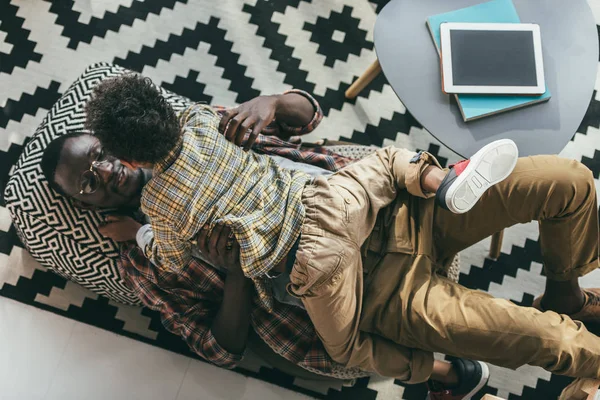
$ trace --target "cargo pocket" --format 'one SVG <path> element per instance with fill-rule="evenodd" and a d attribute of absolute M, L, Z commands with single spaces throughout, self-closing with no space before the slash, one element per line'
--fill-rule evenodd
<path fill-rule="evenodd" d="M 418 229 L 418 215 L 415 215 L 415 205 L 412 200 L 417 198 L 404 191 L 400 191 L 395 201 L 390 207 L 389 214 L 385 216 L 385 228 L 387 232 L 386 238 L 387 242 L 385 248 L 389 252 L 397 252 L 407 254 L 416 254 L 416 233 Z"/>
<path fill-rule="evenodd" d="M 290 295 L 300 298 L 311 296 L 313 292 L 323 285 L 333 280 L 343 266 L 346 254 L 346 250 L 339 239 L 328 237 L 317 237 L 312 250 L 310 256 L 306 257 L 306 254 L 302 254 L 302 238 L 295 262 L 290 275 L 290 282 L 287 286 L 287 290 Z"/>

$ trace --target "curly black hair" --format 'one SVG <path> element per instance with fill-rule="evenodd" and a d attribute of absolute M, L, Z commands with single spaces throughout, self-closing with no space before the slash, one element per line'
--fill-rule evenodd
<path fill-rule="evenodd" d="M 94 90 L 91 98 L 86 105 L 86 126 L 101 142 L 105 150 L 118 158 L 132 162 L 149 163 L 153 164 L 164 158 L 178 143 L 180 136 L 180 129 L 176 115 L 172 108 L 161 95 L 150 79 L 131 74 L 107 80 L 99 84 Z"/>

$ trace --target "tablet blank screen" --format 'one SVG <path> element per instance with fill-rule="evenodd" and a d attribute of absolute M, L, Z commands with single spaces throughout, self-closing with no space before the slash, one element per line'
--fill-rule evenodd
<path fill-rule="evenodd" d="M 487 86 L 537 86 L 534 50 L 532 31 L 504 31 L 450 30 L 451 40 L 453 77 L 454 85 Z"/>

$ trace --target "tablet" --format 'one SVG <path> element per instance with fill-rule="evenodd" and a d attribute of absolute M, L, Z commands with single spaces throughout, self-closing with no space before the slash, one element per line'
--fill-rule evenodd
<path fill-rule="evenodd" d="M 544 75 L 540 30 L 538 24 L 488 23 L 441 23 L 440 28 L 442 83 L 442 90 L 446 93 L 497 94 L 510 94 L 537 95 L 545 93 L 546 89 Z"/>

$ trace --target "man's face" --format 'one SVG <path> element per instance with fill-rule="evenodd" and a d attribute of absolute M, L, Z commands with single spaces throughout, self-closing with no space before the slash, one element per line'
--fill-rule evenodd
<path fill-rule="evenodd" d="M 127 206 L 139 207 L 139 203 L 142 189 L 146 181 L 146 174 L 140 169 L 131 169 L 122 164 L 118 159 L 105 155 L 99 140 L 90 134 L 66 139 L 55 174 L 56 183 L 68 194 L 73 198 L 89 205 L 104 208 L 115 208 Z M 92 193 L 80 193 L 82 186 L 82 175 L 89 170 L 95 160 L 94 170 L 99 180 L 96 190 Z"/>

